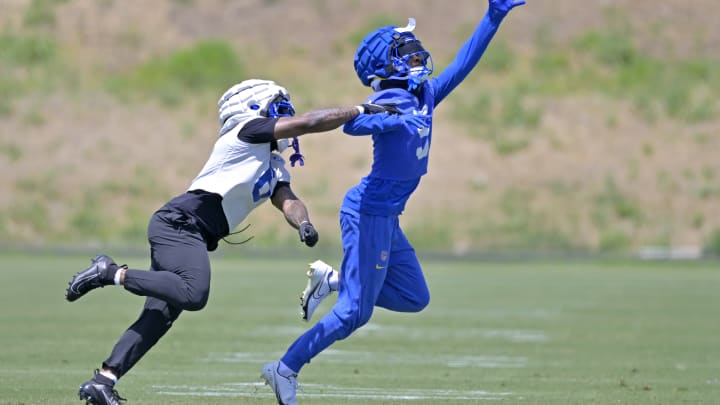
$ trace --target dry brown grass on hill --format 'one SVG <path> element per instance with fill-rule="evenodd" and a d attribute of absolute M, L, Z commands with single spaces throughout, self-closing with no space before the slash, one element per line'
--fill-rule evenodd
<path fill-rule="evenodd" d="M 471 137 L 467 128 L 453 118 L 450 101 L 438 108 L 429 171 L 402 219 L 412 234 L 437 232 L 455 251 L 532 244 L 532 238 L 545 239 L 560 233 L 559 245 L 598 247 L 611 232 L 623 232 L 632 247 L 651 244 L 698 245 L 720 224 L 719 198 L 697 198 L 708 181 L 702 173 L 720 174 L 720 164 L 716 156 L 720 141 L 720 119 L 691 126 L 665 118 L 651 123 L 636 115 L 630 103 L 590 94 L 534 100 L 542 112 L 540 127 L 525 136 L 533 140 L 528 148 L 510 157 L 498 154 L 490 143 Z M 442 68 L 484 12 L 485 0 L 312 1 L 266 0 L 140 1 L 68 1 L 57 6 L 54 33 L 83 76 L 92 78 L 100 70 L 119 71 L 209 37 L 231 41 L 252 75 L 266 74 L 290 88 L 301 110 L 360 101 L 367 95 L 352 72 L 352 34 L 369 29 L 368 23 L 380 15 L 402 25 L 410 15 L 418 19 L 418 34 Z M 17 103 L 11 116 L 0 117 L 0 142 L 19 145 L 23 157 L 15 162 L 0 158 L 1 187 L 0 208 L 6 218 L 5 240 L 42 240 L 44 234 L 16 219 L 25 201 L 47 201 L 51 226 L 59 234 L 72 231 L 72 221 L 95 194 L 103 196 L 98 203 L 111 225 L 122 226 L 130 213 L 147 212 L 147 216 L 169 196 L 182 191 L 203 164 L 217 130 L 214 106 L 217 95 L 195 95 L 179 108 L 167 110 L 152 101 L 127 105 L 97 90 L 85 89 L 71 94 L 31 94 Z M 618 16 L 633 27 L 635 45 L 660 58 L 679 59 L 698 55 L 720 59 L 720 4 L 713 0 L 679 1 L 620 1 L 528 0 L 528 4 L 512 13 L 501 28 L 496 41 L 505 41 L 525 59 L 539 52 L 538 41 L 543 35 L 560 44 L 590 29 L 600 29 Z M 309 202 L 326 244 L 338 244 L 336 211 L 345 190 L 369 170 L 370 139 L 352 139 L 335 131 L 301 139 L 308 164 L 293 171 L 296 191 Z M 642 220 L 623 219 L 604 228 L 597 200 L 608 194 L 608 178 L 639 208 Z M 249 218 L 263 237 L 277 232 L 279 240 L 296 239 L 269 204 Z M 0 3 L 0 22 L 7 30 L 19 29 L 30 0 L 13 0 Z M 141 197 L 129 192 L 111 198 L 103 190 L 128 184 L 150 193 Z M 43 113 L 44 124 L 27 123 L 34 110 Z M 486 75 L 481 65 L 473 75 Z"/>

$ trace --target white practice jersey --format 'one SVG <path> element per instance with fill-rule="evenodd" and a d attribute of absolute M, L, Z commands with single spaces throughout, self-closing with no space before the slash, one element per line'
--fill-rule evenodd
<path fill-rule="evenodd" d="M 211 154 L 204 167 L 192 182 L 188 190 L 203 190 L 223 196 L 222 205 L 230 232 L 239 225 L 255 207 L 261 204 L 271 196 L 278 182 L 290 182 L 290 175 L 285 166 L 285 161 L 279 154 L 271 152 L 269 143 L 252 144 L 238 139 L 238 134 L 243 125 L 238 125 L 216 141 Z"/>

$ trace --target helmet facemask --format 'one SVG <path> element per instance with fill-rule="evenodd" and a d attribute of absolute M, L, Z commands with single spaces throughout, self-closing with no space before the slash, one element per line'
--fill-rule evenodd
<path fill-rule="evenodd" d="M 289 99 L 288 99 L 281 94 L 268 105 L 267 114 L 269 118 L 290 117 L 295 116 L 295 111 L 293 106 Z M 289 158 L 292 168 L 299 162 L 300 166 L 304 166 L 304 157 L 300 152 L 299 142 L 296 136 L 291 139 L 282 139 L 275 141 L 276 150 L 281 153 L 290 146 L 292 147 L 294 151 Z"/>
<path fill-rule="evenodd" d="M 280 94 L 268 105 L 267 112 L 267 116 L 271 118 L 288 117 L 294 116 L 295 114 L 294 106 L 292 104 L 284 95 Z"/>
<path fill-rule="evenodd" d="M 432 73 L 434 68 L 432 58 L 429 52 L 424 49 L 420 41 L 410 32 L 403 32 L 394 35 L 395 45 L 390 50 L 390 57 L 394 71 L 392 75 L 389 79 L 395 79 L 408 80 L 408 90 L 412 91 L 425 82 Z"/>

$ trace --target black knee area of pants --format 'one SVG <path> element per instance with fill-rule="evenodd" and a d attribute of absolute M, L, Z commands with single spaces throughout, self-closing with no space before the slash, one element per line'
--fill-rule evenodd
<path fill-rule="evenodd" d="M 113 369 L 118 379 L 129 371 L 158 341 L 172 326 L 174 321 L 178 318 L 183 310 L 168 305 L 164 302 L 150 297 L 139 317 L 124 333 L 116 344 L 109 358 L 103 363 L 103 367 Z"/>
<path fill-rule="evenodd" d="M 197 299 L 192 299 L 187 302 L 186 305 L 184 305 L 182 309 L 188 311 L 199 311 L 203 309 L 206 305 L 208 301 L 209 296 L 207 294 Z"/>

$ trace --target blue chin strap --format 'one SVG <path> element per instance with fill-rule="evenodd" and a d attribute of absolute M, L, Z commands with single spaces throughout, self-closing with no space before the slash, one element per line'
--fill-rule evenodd
<path fill-rule="evenodd" d="M 427 65 L 414 67 L 410 68 L 408 76 L 408 90 L 412 91 L 420 87 L 428 78 L 433 71 L 432 65 L 432 61 L 430 61 L 430 66 L 428 69 Z"/>
<path fill-rule="evenodd" d="M 284 98 L 280 98 L 273 102 L 272 102 L 268 108 L 268 116 L 272 118 L 287 117 L 295 116 L 295 111 L 291 102 Z M 297 137 L 293 137 L 290 146 L 293 148 L 294 152 L 290 157 L 290 162 L 292 168 L 298 163 L 302 166 L 304 166 L 304 157 L 300 152 L 299 142 Z"/>
<path fill-rule="evenodd" d="M 294 151 L 295 152 L 291 154 L 290 158 L 291 167 L 292 167 L 296 166 L 294 165 L 299 162 L 300 166 L 304 166 L 304 157 L 300 152 L 299 142 L 296 136 L 292 140 L 291 145 Z"/>

